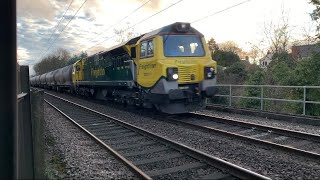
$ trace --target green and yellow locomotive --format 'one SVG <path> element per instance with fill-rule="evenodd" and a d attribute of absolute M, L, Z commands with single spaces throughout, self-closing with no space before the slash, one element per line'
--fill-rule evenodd
<path fill-rule="evenodd" d="M 53 82 L 46 82 L 53 85 L 53 89 L 60 88 L 68 89 L 72 92 L 89 96 L 100 99 L 112 99 L 123 103 L 139 105 L 145 107 L 155 107 L 160 111 L 172 114 L 189 112 L 203 106 L 205 98 L 213 96 L 216 92 L 216 76 L 217 69 L 216 62 L 211 59 L 210 53 L 203 35 L 195 29 L 191 27 L 189 23 L 175 23 L 134 38 L 123 43 L 79 61 L 74 64 L 70 67 L 70 82 L 64 84 Z M 36 80 L 30 80 L 33 84 L 37 85 Z"/>

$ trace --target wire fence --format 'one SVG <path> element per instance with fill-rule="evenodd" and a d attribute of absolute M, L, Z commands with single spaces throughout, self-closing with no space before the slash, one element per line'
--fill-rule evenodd
<path fill-rule="evenodd" d="M 212 99 L 207 99 L 207 104 L 223 105 L 232 107 L 241 108 L 253 109 L 263 111 L 267 111 L 287 114 L 291 114 L 307 116 L 320 116 L 320 86 L 287 86 L 265 85 L 233 85 L 217 85 L 218 90 L 218 94 Z"/>

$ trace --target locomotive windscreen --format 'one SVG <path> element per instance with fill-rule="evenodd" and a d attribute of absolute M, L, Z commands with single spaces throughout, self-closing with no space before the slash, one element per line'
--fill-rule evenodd
<path fill-rule="evenodd" d="M 200 38 L 198 35 L 163 35 L 164 53 L 165 57 L 198 57 L 205 56 L 205 52 Z"/>

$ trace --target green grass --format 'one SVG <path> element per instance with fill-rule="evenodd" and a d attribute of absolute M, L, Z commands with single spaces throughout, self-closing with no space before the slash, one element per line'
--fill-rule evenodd
<path fill-rule="evenodd" d="M 67 173 L 66 166 L 66 162 L 64 162 L 64 159 L 60 151 L 59 150 L 55 149 L 54 145 L 56 144 L 55 139 L 51 136 L 46 136 L 45 139 L 46 144 L 48 145 L 45 152 L 46 154 L 45 171 L 45 178 L 48 179 L 57 179 L 56 175 L 58 172 L 59 176 L 63 176 L 65 177 Z M 50 148 L 52 151 L 52 153 L 50 154 L 48 153 Z"/>

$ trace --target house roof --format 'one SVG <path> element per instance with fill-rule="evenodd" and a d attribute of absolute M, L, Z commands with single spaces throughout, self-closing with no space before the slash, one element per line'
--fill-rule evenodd
<path fill-rule="evenodd" d="M 269 53 L 269 51 L 264 57 L 259 60 L 260 62 L 263 61 L 268 60 L 272 60 L 273 53 Z"/>
<path fill-rule="evenodd" d="M 292 46 L 292 53 L 295 58 L 303 58 L 308 57 L 314 53 L 319 53 L 320 51 L 320 46 L 316 44 L 311 44 L 313 45 L 306 45 Z"/>

